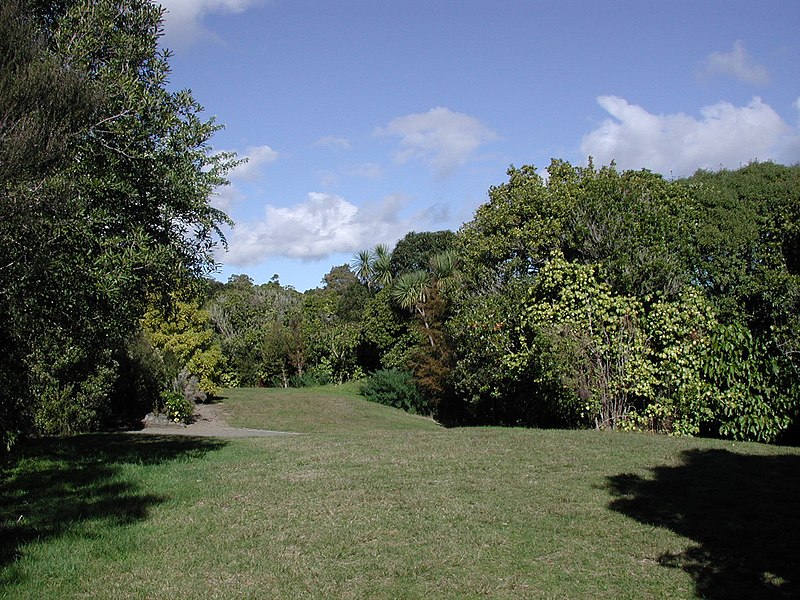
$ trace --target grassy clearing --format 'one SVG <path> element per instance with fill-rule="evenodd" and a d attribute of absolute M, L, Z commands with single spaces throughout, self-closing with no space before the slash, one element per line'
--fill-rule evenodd
<path fill-rule="evenodd" d="M 737 598 L 796 597 L 800 580 L 799 539 L 800 450 L 759 445 L 578 431 L 438 428 L 431 422 L 358 400 L 351 392 L 231 390 L 223 404 L 235 425 L 312 432 L 303 436 L 230 440 L 103 435 L 37 441 L 26 445 L 2 480 L 0 596 L 11 598 L 164 598 L 480 598 Z"/>
<path fill-rule="evenodd" d="M 349 436 L 371 434 L 376 432 L 426 430 L 440 429 L 432 419 L 411 415 L 386 406 L 367 401 L 358 394 L 358 382 L 353 382 L 340 386 L 332 385 L 315 388 L 296 388 L 273 390 L 243 388 L 224 390 L 222 403 L 227 415 L 228 424 L 238 427 L 247 427 L 304 433 L 341 433 Z"/>

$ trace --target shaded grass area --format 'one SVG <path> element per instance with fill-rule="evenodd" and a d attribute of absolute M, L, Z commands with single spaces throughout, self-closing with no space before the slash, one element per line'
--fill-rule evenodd
<path fill-rule="evenodd" d="M 634 474 L 620 474 L 609 478 L 609 488 L 616 498 L 611 504 L 611 508 L 640 522 L 665 528 L 692 540 L 693 544 L 681 552 L 665 552 L 657 557 L 659 564 L 688 572 L 696 582 L 697 593 L 704 598 L 729 599 L 800 598 L 800 455 L 749 455 L 722 449 L 692 449 L 681 452 L 681 463 L 674 466 L 655 466 L 647 478 Z"/>
<path fill-rule="evenodd" d="M 221 448 L 224 442 L 213 439 L 143 436 L 120 434 L 98 434 L 61 438 L 45 438 L 30 440 L 18 447 L 3 466 L 0 490 L 0 586 L 19 582 L 21 573 L 16 564 L 31 546 L 46 548 L 53 542 L 55 548 L 63 540 L 80 540 L 79 547 L 85 540 L 102 539 L 106 533 L 118 531 L 148 518 L 150 510 L 169 500 L 169 495 L 148 489 L 127 473 L 133 467 L 144 473 L 151 472 L 170 461 L 201 459 L 206 453 Z"/>
<path fill-rule="evenodd" d="M 13 528 L 23 490 L 41 492 L 45 511 L 40 528 L 58 516 L 60 502 L 78 505 L 54 531 L 42 537 L 20 536 L 0 570 L 0 596 L 11 598 L 239 598 L 651 598 L 792 597 L 797 585 L 797 505 L 800 450 L 760 445 L 584 431 L 549 431 L 493 428 L 449 429 L 381 406 L 367 418 L 361 400 L 327 388 L 315 406 L 313 397 L 267 390 L 236 390 L 222 401 L 232 420 L 248 427 L 275 428 L 278 414 L 288 429 L 298 430 L 308 413 L 324 413 L 306 426 L 320 432 L 302 436 L 205 441 L 166 438 L 138 447 L 139 436 L 85 436 L 60 441 L 74 448 L 62 455 L 55 441 L 34 443 L 11 468 L 3 480 L 3 522 Z M 37 489 L 38 474 L 51 472 L 51 483 Z M 91 508 L 94 496 L 107 499 L 96 512 Z M 71 480 L 72 498 L 56 480 Z M 728 566 L 750 563 L 743 574 Z M 61 462 L 62 477 L 47 468 Z"/>

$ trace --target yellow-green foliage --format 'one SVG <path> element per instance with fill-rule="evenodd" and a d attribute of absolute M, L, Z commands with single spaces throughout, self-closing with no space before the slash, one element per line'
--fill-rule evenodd
<path fill-rule="evenodd" d="M 165 391 L 161 393 L 161 398 L 164 408 L 164 412 L 169 419 L 177 423 L 182 423 L 187 424 L 191 422 L 194 411 L 194 402 L 188 399 L 181 392 Z"/>
<path fill-rule="evenodd" d="M 142 325 L 150 342 L 165 358 L 165 362 L 174 364 L 178 371 L 185 367 L 191 374 L 198 378 L 200 390 L 208 394 L 214 394 L 225 370 L 225 360 L 219 342 L 215 339 L 208 313 L 200 308 L 195 302 L 176 301 L 173 312 L 165 318 L 162 311 L 154 307 L 149 308 L 142 321 Z"/>
<path fill-rule="evenodd" d="M 651 387 L 653 367 L 647 359 L 645 335 L 640 326 L 643 308 L 637 299 L 613 293 L 610 285 L 598 279 L 596 266 L 568 262 L 557 252 L 540 272 L 535 284 L 530 287 L 526 309 L 531 327 L 542 332 L 557 356 L 562 383 L 581 399 L 585 415 L 598 427 L 616 427 L 632 407 L 635 399 L 648 395 Z"/>
<path fill-rule="evenodd" d="M 714 309 L 699 291 L 689 288 L 675 301 L 658 301 L 653 303 L 648 312 L 646 324 L 649 342 L 649 360 L 653 366 L 652 373 L 650 402 L 641 413 L 633 412 L 629 415 L 628 426 L 635 428 L 643 428 L 681 435 L 693 435 L 699 433 L 701 425 L 714 417 L 710 405 L 715 389 L 704 376 L 703 364 L 712 351 L 712 333 L 720 326 Z"/>

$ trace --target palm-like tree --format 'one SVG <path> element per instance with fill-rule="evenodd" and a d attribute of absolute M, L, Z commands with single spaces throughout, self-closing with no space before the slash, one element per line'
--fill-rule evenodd
<path fill-rule="evenodd" d="M 448 250 L 432 257 L 430 263 L 432 277 L 438 290 L 446 293 L 451 292 L 460 285 L 462 280 L 458 256 L 456 252 L 452 250 Z"/>
<path fill-rule="evenodd" d="M 372 264 L 373 276 L 373 283 L 380 287 L 386 287 L 391 284 L 393 277 L 391 269 L 391 252 L 388 246 L 383 244 L 379 244 L 375 246 L 372 254 L 373 260 Z"/>
<path fill-rule="evenodd" d="M 372 265 L 372 253 L 368 250 L 361 250 L 355 254 L 350 264 L 357 277 L 364 283 L 367 285 L 367 289 L 371 291 L 372 278 L 373 276 Z"/>
<path fill-rule="evenodd" d="M 404 273 L 393 281 L 390 296 L 400 307 L 415 313 L 419 315 L 426 330 L 428 339 L 432 347 L 436 345 L 430 332 L 430 317 L 426 305 L 431 294 L 435 292 L 449 292 L 456 288 L 460 282 L 460 272 L 458 268 L 458 257 L 454 251 L 446 251 L 431 258 L 429 270 L 417 270 Z"/>
<path fill-rule="evenodd" d="M 429 316 L 425 306 L 431 291 L 431 275 L 428 271 L 418 270 L 404 273 L 394 280 L 390 292 L 390 298 L 402 308 L 418 314 L 422 321 L 427 333 L 430 344 L 434 346 L 433 338 L 429 332 L 430 328 Z"/>
<path fill-rule="evenodd" d="M 384 244 L 378 244 L 371 250 L 361 250 L 354 255 L 351 265 L 355 273 L 367 287 L 370 292 L 374 287 L 379 288 L 387 287 L 391 282 L 393 277 L 390 266 L 391 262 L 391 252 L 388 246 Z"/>

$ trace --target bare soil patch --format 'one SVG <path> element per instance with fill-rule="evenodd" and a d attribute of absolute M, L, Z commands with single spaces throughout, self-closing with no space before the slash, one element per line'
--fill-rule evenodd
<path fill-rule="evenodd" d="M 188 424 L 174 423 L 163 417 L 148 414 L 143 421 L 144 427 L 134 433 L 158 435 L 179 435 L 203 437 L 238 438 L 251 437 L 265 437 L 285 435 L 300 435 L 296 433 L 246 428 L 239 428 L 228 426 L 225 420 L 226 415 L 222 404 L 196 404 L 192 423 Z"/>

